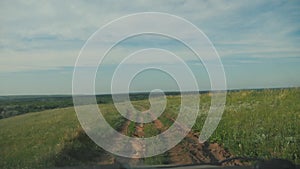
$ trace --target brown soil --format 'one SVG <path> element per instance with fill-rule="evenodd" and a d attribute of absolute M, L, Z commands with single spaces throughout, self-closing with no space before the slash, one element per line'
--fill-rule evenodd
<path fill-rule="evenodd" d="M 189 132 L 187 136 L 177 145 L 168 151 L 167 152 L 169 160 L 168 160 L 170 164 L 191 164 L 216 163 L 234 156 L 217 143 L 200 143 L 198 140 L 199 133 Z M 101 161 L 97 164 L 104 164 L 123 163 L 127 163 L 131 165 L 135 165 L 142 164 L 143 162 L 142 156 L 145 151 L 146 147 L 142 143 L 136 142 L 131 142 L 131 148 L 136 152 L 131 158 L 113 157 L 112 155 Z M 136 123 L 135 130 L 133 137 L 143 138 L 145 134 L 144 131 L 144 125 L 140 123 Z M 167 127 L 163 125 L 163 123 L 158 119 L 153 121 L 156 128 L 161 132 L 165 131 Z M 128 133 L 128 127 L 131 121 L 127 120 L 119 132 L 125 135 Z M 242 165 L 241 161 L 235 160 L 230 162 L 225 163 L 224 165 Z M 183 130 L 185 126 L 177 123 L 177 126 Z M 168 117 L 172 122 L 176 123 L 174 119 L 170 117 Z"/>
<path fill-rule="evenodd" d="M 135 141 L 131 142 L 131 146 L 135 153 L 132 157 L 132 158 L 128 163 L 132 165 L 137 165 L 142 163 L 141 158 L 142 158 L 146 148 L 144 144 L 142 142 L 138 142 Z M 135 130 L 134 134 L 133 135 L 134 137 L 143 138 L 144 136 L 144 124 L 142 123 L 136 123 Z M 136 118 L 140 118 L 142 117 L 138 117 Z M 141 118 L 140 120 L 142 120 Z"/>
<path fill-rule="evenodd" d="M 181 144 L 176 145 L 173 149 L 169 150 L 171 158 L 173 164 L 186 164 L 217 163 L 228 158 L 233 157 L 233 156 L 220 145 L 216 143 L 212 143 L 210 144 L 206 142 L 204 143 L 199 143 L 198 138 L 198 136 L 194 133 L 190 132 L 181 143 Z M 235 161 L 224 164 L 225 165 L 241 165 L 240 161 L 235 160 Z"/>
<path fill-rule="evenodd" d="M 198 164 L 205 163 L 217 163 L 228 158 L 230 158 L 234 156 L 226 150 L 220 145 L 217 143 L 210 143 L 206 142 L 204 143 L 200 143 L 198 139 L 200 133 L 196 133 L 190 132 L 188 134 L 181 143 L 177 145 L 169 151 L 170 153 L 170 157 L 173 164 L 193 164 L 200 163 Z M 242 164 L 239 160 L 236 160 L 222 164 L 225 165 L 242 165 Z M 167 117 L 172 121 L 176 124 L 176 122 L 173 118 Z M 178 123 L 177 124 L 177 125 L 183 127 L 181 128 L 186 128 L 185 126 Z"/>
<path fill-rule="evenodd" d="M 162 129 L 164 129 L 164 126 L 160 120 L 157 119 L 153 121 L 156 128 L 160 130 L 162 133 Z M 152 119 L 154 119 L 154 117 L 153 113 L 150 112 L 151 114 Z"/>
<path fill-rule="evenodd" d="M 102 165 L 107 165 L 114 164 L 119 162 L 124 163 L 130 163 L 128 162 L 132 159 L 120 157 L 117 157 L 109 153 L 105 153 L 107 154 L 105 156 L 101 156 L 101 158 L 97 163 L 97 164 Z M 128 134 L 128 129 L 131 122 L 130 120 L 126 120 L 125 123 L 124 123 L 119 131 L 119 133 L 123 133 L 121 134 L 126 135 Z M 122 138 L 113 138 L 116 140 L 120 139 Z M 116 146 L 118 146 L 117 144 Z"/>
<path fill-rule="evenodd" d="M 101 158 L 97 164 L 105 165 L 108 164 L 117 164 L 117 163 L 134 165 L 138 165 L 142 163 L 141 159 L 145 151 L 145 147 L 142 143 L 138 142 L 131 142 L 127 145 L 136 153 L 130 158 L 121 157 L 115 156 L 110 154 L 110 155 L 104 158 Z M 136 137 L 140 138 L 144 137 L 144 125 L 141 123 L 136 123 L 135 130 L 132 137 Z M 128 129 L 131 122 L 130 120 L 127 120 L 124 124 L 119 131 L 121 133 L 125 135 L 128 135 Z M 120 138 L 112 138 L 115 140 L 122 139 Z M 139 118 L 141 117 L 136 117 Z"/>
<path fill-rule="evenodd" d="M 122 127 L 120 131 L 120 133 L 124 134 L 125 135 L 129 134 L 128 133 L 128 126 L 130 125 L 130 121 L 128 120 L 127 120 Z"/>

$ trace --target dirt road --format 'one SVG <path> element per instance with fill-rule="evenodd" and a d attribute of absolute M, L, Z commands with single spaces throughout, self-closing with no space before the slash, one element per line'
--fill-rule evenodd
<path fill-rule="evenodd" d="M 165 163 L 172 164 L 192 164 L 211 163 L 215 163 L 234 156 L 217 143 L 210 143 L 206 142 L 201 144 L 198 140 L 199 133 L 193 133 L 191 130 L 187 135 L 181 142 L 171 149 L 166 152 L 168 158 Z M 110 159 L 105 159 L 106 161 L 99 162 L 99 164 L 108 164 L 120 162 L 121 163 L 127 163 L 130 165 L 139 165 L 144 164 L 143 153 L 147 151 L 147 147 L 140 142 L 131 142 L 127 145 L 135 152 L 131 158 L 125 158 L 112 156 Z M 145 137 L 144 126 L 148 124 L 139 123 L 135 123 L 135 128 L 133 134 L 129 137 L 134 137 L 141 138 Z M 152 122 L 155 129 L 159 131 L 160 133 L 166 130 L 170 126 L 165 126 L 158 118 Z M 127 120 L 124 124 L 119 132 L 125 135 L 129 134 L 128 128 L 131 122 L 132 121 Z M 240 161 L 235 160 L 224 165 L 241 165 Z M 166 117 L 175 124 L 176 122 L 172 117 Z M 153 118 L 153 114 L 150 112 L 142 112 L 145 113 L 150 113 Z M 138 116 L 135 118 L 143 118 Z M 166 145 L 168 139 L 163 139 L 166 140 Z M 183 129 L 186 126 L 182 126 Z M 118 139 L 117 137 L 113 139 Z"/>

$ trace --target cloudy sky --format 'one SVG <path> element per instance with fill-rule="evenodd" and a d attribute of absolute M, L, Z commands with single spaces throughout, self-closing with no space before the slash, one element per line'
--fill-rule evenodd
<path fill-rule="evenodd" d="M 300 1 L 200 1 L 196 0 L 184 1 L 179 0 L 151 1 L 66 1 L 17 1 L 1 0 L 0 5 L 0 95 L 17 94 L 70 94 L 72 90 L 72 76 L 75 63 L 81 49 L 89 37 L 100 28 L 111 21 L 123 16 L 140 12 L 160 12 L 167 13 L 181 17 L 192 23 L 205 33 L 218 52 L 225 70 L 228 89 L 245 88 L 287 87 L 300 86 L 300 80 L 299 76 L 300 68 Z M 108 93 L 110 88 L 110 82 L 113 71 L 121 60 L 134 51 L 146 48 L 162 48 L 176 53 L 186 61 L 197 79 L 201 90 L 206 90 L 210 88 L 208 77 L 203 66 L 192 59 L 191 55 L 178 41 L 158 36 L 146 35 L 129 39 L 121 43 L 112 50 L 98 70 L 96 82 L 96 93 Z M 152 70 L 139 74 L 132 82 L 132 90 L 137 91 L 159 88 L 176 91 L 177 87 L 169 76 L 163 73 Z M 132 67 L 144 64 L 152 64 L 153 60 L 150 56 L 142 62 L 131 63 Z M 161 64 L 169 63 L 161 54 Z M 183 31 L 175 28 L 171 24 L 169 29 Z"/>

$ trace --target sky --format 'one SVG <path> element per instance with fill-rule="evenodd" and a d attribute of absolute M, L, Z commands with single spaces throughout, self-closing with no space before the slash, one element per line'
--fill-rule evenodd
<path fill-rule="evenodd" d="M 219 55 L 225 71 L 227 85 L 227 89 L 271 88 L 276 87 L 300 87 L 300 81 L 299 75 L 300 69 L 300 1 L 213 1 L 190 0 L 138 1 L 113 1 L 109 0 L 97 1 L 48 1 L 40 0 L 18 1 L 0 0 L 0 95 L 53 94 L 72 94 L 72 78 L 75 65 L 80 51 L 89 38 L 98 30 L 108 23 L 123 16 L 143 12 L 159 12 L 171 14 L 186 19 L 200 29 L 209 39 Z M 150 48 L 159 48 L 173 52 L 182 58 L 190 68 L 196 79 L 200 90 L 210 90 L 210 81 L 205 68 L 182 43 L 170 38 L 153 35 L 146 35 L 129 38 L 113 48 L 98 68 L 95 84 L 97 93 L 110 93 L 110 87 L 112 75 L 120 62 L 134 51 Z M 129 88 L 133 91 L 147 91 L 159 88 L 163 90 L 179 90 L 175 80 L 167 74 L 156 70 L 149 70 L 138 74 L 132 81 Z M 162 54 L 155 57 L 150 55 L 141 62 L 133 62 L 129 64 L 128 68 L 138 67 L 142 65 L 167 65 L 180 70 L 178 64 L 171 62 Z M 175 31 L 183 31 L 170 24 L 168 29 Z M 79 68 L 89 72 L 90 66 Z M 139 27 L 147 27 L 147 25 L 139 25 Z M 127 71 L 123 71 L 125 76 Z"/>

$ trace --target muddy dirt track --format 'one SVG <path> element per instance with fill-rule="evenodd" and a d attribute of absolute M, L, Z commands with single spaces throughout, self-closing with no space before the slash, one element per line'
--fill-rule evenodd
<path fill-rule="evenodd" d="M 164 153 L 167 160 L 164 161 L 164 164 L 174 164 L 178 165 L 185 164 L 193 164 L 216 163 L 234 156 L 217 143 L 199 143 L 198 138 L 199 134 L 197 133 L 189 132 L 185 138 L 181 142 L 171 149 Z M 137 142 L 129 142 L 128 146 L 131 150 L 135 152 L 132 158 L 125 158 L 121 157 L 111 156 L 101 159 L 98 163 L 99 164 L 128 163 L 130 165 L 144 165 L 144 159 L 140 157 L 142 157 L 142 153 L 146 151 L 147 147 L 141 143 Z M 141 138 L 145 137 L 144 129 L 145 125 L 141 123 L 135 123 L 134 133 L 129 137 L 136 137 Z M 154 127 L 161 133 L 169 127 L 164 125 L 158 118 L 152 122 Z M 129 126 L 131 121 L 127 120 L 123 125 L 119 132 L 125 135 L 127 135 L 129 131 Z M 223 164 L 226 165 L 243 165 L 240 161 L 236 160 Z M 170 117 L 167 117 L 170 121 L 175 122 L 175 120 Z M 135 118 L 141 118 L 140 116 Z M 117 137 L 113 139 L 118 139 Z"/>

